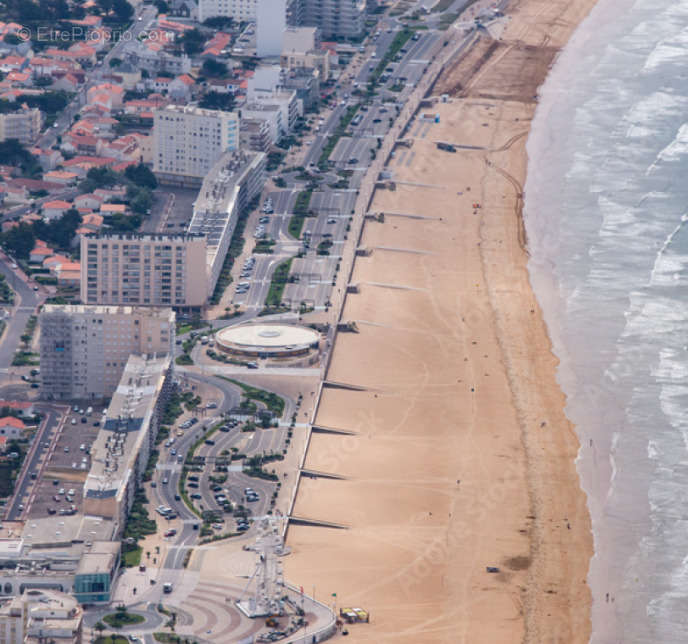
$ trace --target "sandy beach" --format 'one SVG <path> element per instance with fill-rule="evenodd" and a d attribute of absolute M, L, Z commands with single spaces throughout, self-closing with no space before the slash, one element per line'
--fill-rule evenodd
<path fill-rule="evenodd" d="M 358 333 L 338 333 L 327 379 L 359 386 L 362 390 L 324 389 L 316 424 L 355 431 L 353 436 L 314 434 L 305 463 L 311 469 L 342 475 L 343 480 L 303 479 L 294 514 L 345 524 L 348 530 L 292 526 L 287 540 L 294 552 L 284 560 L 286 577 L 336 606 L 361 606 L 371 612 L 371 623 L 350 628 L 351 642 L 540 642 L 581 643 L 589 641 L 591 596 L 586 581 L 592 546 L 589 517 L 574 462 L 579 445 L 573 428 L 564 415 L 564 397 L 556 381 L 556 361 L 528 278 L 526 240 L 521 220 L 522 190 L 527 168 L 525 145 L 536 103 L 533 99 L 555 56 L 595 1 L 521 0 L 508 10 L 510 18 L 498 42 L 485 36 L 437 82 L 435 94 L 448 93 L 451 99 L 428 110 L 440 114 L 440 123 L 413 121 L 408 130 L 412 148 L 398 147 L 389 165 L 397 189 L 377 191 L 370 211 L 385 213 L 384 221 L 366 221 L 361 244 L 372 252 L 356 259 L 352 281 L 360 292 L 347 296 L 342 320 L 356 322 Z M 435 149 L 437 140 L 462 145 L 454 154 Z"/>

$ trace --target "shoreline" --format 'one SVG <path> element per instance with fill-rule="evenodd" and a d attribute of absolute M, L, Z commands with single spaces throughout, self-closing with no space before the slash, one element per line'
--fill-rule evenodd
<path fill-rule="evenodd" d="M 492 49 L 482 52 L 478 43 L 437 81 L 435 93 L 450 93 L 451 103 L 436 105 L 442 122 L 428 126 L 415 118 L 409 129 L 415 144 L 401 161 L 401 147 L 390 166 L 399 182 L 395 191 L 376 191 L 370 210 L 426 215 L 426 221 L 387 216 L 383 222 L 365 222 L 362 238 L 373 255 L 356 258 L 353 281 L 362 285 L 359 293 L 345 298 L 343 319 L 357 320 L 360 333 L 337 334 L 327 379 L 361 385 L 362 392 L 325 390 L 315 422 L 358 432 L 352 437 L 314 437 L 305 460 L 311 468 L 340 475 L 344 480 L 306 480 L 296 499 L 297 514 L 347 524 L 350 530 L 291 527 L 288 541 L 294 553 L 285 564 L 287 576 L 348 604 L 370 609 L 373 623 L 350 629 L 355 641 L 546 641 L 587 642 L 590 634 L 590 594 L 586 579 L 593 544 L 587 507 L 575 467 L 579 439 L 564 413 L 565 398 L 556 381 L 557 360 L 529 280 L 522 214 L 522 196 L 527 166 L 525 142 L 536 106 L 532 99 L 561 47 L 595 2 L 584 0 L 574 5 L 525 0 L 508 12 L 510 19 L 500 41 L 481 41 Z M 434 149 L 434 140 L 450 140 L 487 149 L 449 154 Z M 485 572 L 492 565 L 501 569 L 496 576 Z"/>

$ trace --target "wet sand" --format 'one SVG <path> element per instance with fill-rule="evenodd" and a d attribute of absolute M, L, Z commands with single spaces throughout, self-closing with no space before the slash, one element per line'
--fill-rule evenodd
<path fill-rule="evenodd" d="M 483 39 L 439 81 L 434 93 L 448 92 L 453 98 L 426 111 L 440 113 L 440 123 L 412 122 L 407 135 L 414 139 L 411 149 L 398 147 L 390 164 L 397 190 L 377 190 L 371 211 L 386 213 L 383 221 L 367 221 L 361 242 L 372 254 L 356 259 L 352 281 L 360 290 L 346 298 L 342 320 L 356 321 L 358 333 L 338 333 L 328 379 L 364 387 L 362 391 L 325 388 L 316 419 L 317 424 L 356 431 L 354 436 L 314 434 L 305 466 L 340 475 L 345 480 L 307 479 L 302 481 L 294 514 L 344 524 L 348 530 L 292 526 L 287 540 L 294 553 L 284 561 L 286 577 L 320 598 L 340 606 L 359 606 L 371 611 L 371 624 L 351 627 L 349 639 L 356 642 L 588 642 L 590 595 L 586 580 L 592 543 L 585 497 L 580 488 L 574 462 L 579 444 L 563 410 L 565 399 L 555 380 L 556 361 L 528 279 L 526 245 L 520 214 L 527 161 L 524 147 L 535 106 L 533 97 L 555 55 L 594 2 L 522 1 L 515 6 L 500 42 Z M 436 150 L 436 140 L 464 145 L 455 154 Z"/>

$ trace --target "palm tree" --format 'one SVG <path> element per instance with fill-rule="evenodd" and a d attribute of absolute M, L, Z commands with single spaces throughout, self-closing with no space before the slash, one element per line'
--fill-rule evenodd
<path fill-rule="evenodd" d="M 106 626 L 100 621 L 98 621 L 94 626 L 94 630 L 98 631 L 99 635 L 100 636 L 106 628 Z"/>

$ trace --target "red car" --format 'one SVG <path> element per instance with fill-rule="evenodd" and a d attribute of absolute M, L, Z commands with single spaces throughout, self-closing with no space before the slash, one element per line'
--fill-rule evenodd
<path fill-rule="evenodd" d="M 171 530 L 167 530 L 164 534 L 165 537 L 172 537 L 176 535 L 177 533 L 178 532 L 174 529 L 169 529 Z"/>

